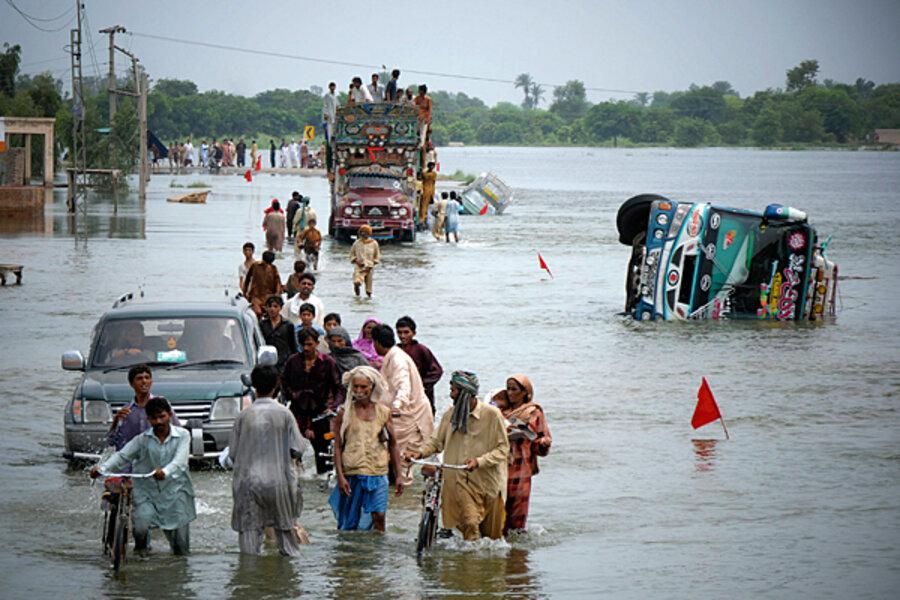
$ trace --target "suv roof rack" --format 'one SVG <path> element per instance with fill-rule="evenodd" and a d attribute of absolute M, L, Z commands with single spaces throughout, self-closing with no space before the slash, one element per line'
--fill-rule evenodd
<path fill-rule="evenodd" d="M 124 294 L 117 299 L 112 306 L 113 309 L 116 309 L 134 300 L 135 296 L 133 292 L 129 292 Z M 144 296 L 143 286 L 139 286 L 138 295 L 139 298 L 143 298 Z"/>

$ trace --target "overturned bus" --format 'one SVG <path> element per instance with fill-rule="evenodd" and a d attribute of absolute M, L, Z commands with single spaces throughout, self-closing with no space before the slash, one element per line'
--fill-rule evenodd
<path fill-rule="evenodd" d="M 638 320 L 720 319 L 725 318 L 815 321 L 834 314 L 838 274 L 838 266 L 824 256 L 828 241 L 821 242 L 803 211 L 775 204 L 770 205 L 761 213 L 718 206 L 706 203 L 679 202 L 654 194 L 642 194 L 626 201 L 617 212 L 619 242 L 632 247 L 626 278 L 626 312 Z"/>

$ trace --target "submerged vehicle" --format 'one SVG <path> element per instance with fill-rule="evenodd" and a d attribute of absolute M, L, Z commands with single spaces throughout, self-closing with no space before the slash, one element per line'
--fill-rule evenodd
<path fill-rule="evenodd" d="M 839 267 L 825 256 L 828 240 L 821 242 L 815 229 L 808 224 L 806 213 L 795 208 L 771 204 L 761 213 L 701 203 L 675 201 L 655 194 L 643 194 L 627 200 L 618 210 L 617 225 L 620 243 L 633 247 L 626 279 L 626 311 L 637 320 L 719 319 L 723 318 L 815 321 L 834 314 Z"/>
<path fill-rule="evenodd" d="M 359 227 L 366 224 L 372 227 L 374 239 L 385 240 L 414 241 L 416 230 L 416 182 L 422 167 L 422 154 L 418 137 L 418 113 L 416 107 L 384 103 L 344 106 L 337 111 L 331 158 L 329 162 L 329 178 L 332 182 L 331 211 L 329 221 L 329 235 L 341 241 L 349 241 L 357 234 Z"/>
<path fill-rule="evenodd" d="M 512 191 L 496 174 L 489 172 L 480 175 L 461 192 L 463 210 L 460 214 L 472 214 L 476 215 L 485 214 L 491 215 L 502 214 L 512 201 L 513 195 Z"/>
<path fill-rule="evenodd" d="M 137 364 L 148 364 L 152 370 L 152 393 L 167 398 L 183 426 L 191 431 L 191 459 L 214 459 L 229 444 L 235 418 L 253 400 L 253 392 L 242 378 L 258 364 L 275 365 L 278 354 L 274 347 L 266 345 L 255 316 L 246 300 L 238 296 L 229 301 L 196 303 L 187 302 L 147 303 L 133 301 L 133 295 L 127 295 L 115 303 L 112 309 L 101 316 L 95 327 L 87 359 L 77 349 L 62 355 L 62 369 L 84 372 L 63 412 L 65 457 L 74 460 L 90 459 L 107 447 L 107 434 L 114 414 L 133 400 L 134 392 L 127 379 L 128 369 Z"/>

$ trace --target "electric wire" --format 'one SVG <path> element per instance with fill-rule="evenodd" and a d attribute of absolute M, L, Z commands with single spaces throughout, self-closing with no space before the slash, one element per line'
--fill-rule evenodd
<path fill-rule="evenodd" d="M 381 69 L 384 65 L 378 65 L 291 54 L 192 40 L 171 37 L 132 31 L 128 31 L 128 35 L 170 42 L 255 55 L 265 56 L 340 66 L 370 69 Z M 404 67 L 402 71 L 412 74 L 454 79 L 506 84 L 516 84 L 515 80 L 481 76 L 413 69 Z M 636 94 L 641 92 L 633 90 L 628 90 L 594 87 L 584 87 L 585 91 L 626 94 Z M 538 85 L 555 89 L 566 85 L 540 82 L 534 82 Z"/>
<path fill-rule="evenodd" d="M 70 4 L 64 11 L 55 17 L 49 18 L 42 18 L 33 16 L 26 13 L 22 10 L 15 6 L 11 0 L 7 0 L 8 3 L 24 17 L 30 20 L 41 22 L 50 22 L 58 20 L 62 18 L 72 11 L 74 7 Z"/>
<path fill-rule="evenodd" d="M 54 29 L 49 29 L 41 26 L 35 23 L 30 16 L 25 13 L 10 0 L 5 0 L 16 12 L 20 14 L 27 23 L 34 28 L 43 32 L 52 33 L 58 32 L 69 26 L 75 19 L 76 15 L 74 13 L 66 23 L 59 27 Z"/>

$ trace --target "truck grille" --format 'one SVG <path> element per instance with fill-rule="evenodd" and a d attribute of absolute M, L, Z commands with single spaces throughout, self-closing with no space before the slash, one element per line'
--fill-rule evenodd
<path fill-rule="evenodd" d="M 389 211 L 386 207 L 373 206 L 365 208 L 365 216 L 370 217 L 379 217 L 383 218 L 389 216 Z"/>
<path fill-rule="evenodd" d="M 199 419 L 204 421 L 208 420 L 210 414 L 212 403 L 211 401 L 191 401 L 180 403 L 172 403 L 173 408 L 182 425 L 186 424 L 188 419 Z M 114 414 L 120 409 L 127 405 L 124 403 L 111 403 L 111 409 Z"/>

